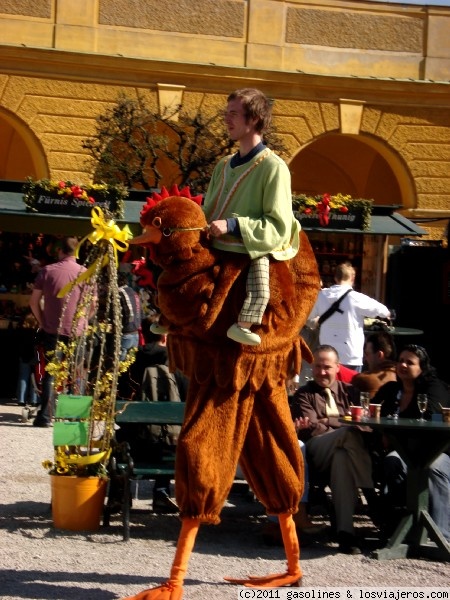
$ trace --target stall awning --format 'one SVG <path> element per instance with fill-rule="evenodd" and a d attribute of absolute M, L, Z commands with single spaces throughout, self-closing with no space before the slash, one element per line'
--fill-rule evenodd
<path fill-rule="evenodd" d="M 427 231 L 416 225 L 416 224 L 399 213 L 395 212 L 387 216 L 381 216 L 373 215 L 371 218 L 371 227 L 368 233 L 400 236 L 405 237 L 420 235 L 427 235 Z"/>
<path fill-rule="evenodd" d="M 412 221 L 395 211 L 393 207 L 385 206 L 374 206 L 371 218 L 370 228 L 366 230 L 356 229 L 335 229 L 328 227 L 312 227 L 304 226 L 304 230 L 308 231 L 328 233 L 345 233 L 371 235 L 380 235 L 405 237 L 427 235 L 427 231 L 418 226 Z"/>
<path fill-rule="evenodd" d="M 77 217 L 61 215 L 45 214 L 28 212 L 25 208 L 21 193 L 15 192 L 0 191 L 0 231 L 34 233 L 73 235 L 85 236 L 93 230 L 89 217 Z M 124 205 L 124 218 L 116 220 L 119 227 L 127 224 L 134 235 L 140 235 L 139 214 L 144 202 L 133 200 L 125 200 Z"/>
<path fill-rule="evenodd" d="M 93 231 L 89 218 L 35 213 L 26 212 L 21 193 L 8 191 L 0 191 L 0 231 L 73 235 L 85 235 Z M 349 229 L 312 228 L 304 227 L 305 231 L 314 231 L 328 233 L 350 233 L 372 235 L 387 235 L 405 237 L 425 235 L 428 233 L 408 219 L 396 212 L 382 211 L 390 213 L 378 215 L 375 210 L 371 218 L 371 225 L 369 230 Z M 119 226 L 128 225 L 135 236 L 140 233 L 139 217 L 144 201 L 127 199 L 124 204 L 124 218 L 116 221 Z"/>

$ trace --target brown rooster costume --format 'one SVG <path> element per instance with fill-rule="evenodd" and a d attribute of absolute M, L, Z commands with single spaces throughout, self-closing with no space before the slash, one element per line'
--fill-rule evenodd
<path fill-rule="evenodd" d="M 234 479 L 238 460 L 250 486 L 269 514 L 278 514 L 287 560 L 287 573 L 242 580 L 228 579 L 241 585 L 273 587 L 299 583 L 302 576 L 299 560 L 300 550 L 292 514 L 296 512 L 303 492 L 303 463 L 288 404 L 285 382 L 287 376 L 299 371 L 303 352 L 310 361 L 311 354 L 298 335 L 316 299 L 320 282 L 315 258 L 306 235 L 301 231 L 299 254 L 291 261 L 271 262 L 270 271 L 271 282 L 270 301 L 262 324 L 254 329 L 261 335 L 262 343 L 258 346 L 241 345 L 226 337 L 228 326 L 236 321 L 245 294 L 246 272 L 251 261 L 247 255 L 216 251 L 208 245 L 208 227 L 200 205 L 200 197 L 192 198 L 187 188 L 179 192 L 175 185 L 170 194 L 163 188 L 162 194 L 149 198 L 141 213 L 142 235 L 130 242 L 147 246 L 152 261 L 164 270 L 158 279 L 158 301 L 163 323 L 169 327 L 169 357 L 172 368 L 179 368 L 190 380 L 184 423 L 178 440 L 175 485 L 182 526 L 168 583 L 133 596 L 133 600 L 179 600 L 182 596 L 187 565 L 200 523 L 216 524 Z"/>

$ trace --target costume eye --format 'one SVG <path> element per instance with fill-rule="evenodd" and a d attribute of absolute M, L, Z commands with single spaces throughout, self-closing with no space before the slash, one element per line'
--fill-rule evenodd
<path fill-rule="evenodd" d="M 172 232 L 170 228 L 164 228 L 162 231 L 162 235 L 166 237 L 168 237 L 170 236 Z"/>
<path fill-rule="evenodd" d="M 155 217 L 152 221 L 152 226 L 159 229 L 160 227 L 161 229 L 162 222 L 160 217 Z"/>

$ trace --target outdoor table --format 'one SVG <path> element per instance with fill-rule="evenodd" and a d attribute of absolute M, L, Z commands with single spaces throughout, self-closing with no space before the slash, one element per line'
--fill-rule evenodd
<path fill-rule="evenodd" d="M 424 331 L 420 329 L 408 327 L 394 327 L 389 329 L 389 333 L 394 337 L 399 336 L 403 337 L 404 336 L 420 336 L 424 334 Z M 367 328 L 363 330 L 366 335 L 379 332 L 380 330 Z"/>
<path fill-rule="evenodd" d="M 394 327 L 391 333 L 394 336 L 418 336 L 423 335 L 424 331 L 419 329 L 407 327 Z"/>
<path fill-rule="evenodd" d="M 436 421 L 420 421 L 413 419 L 396 419 L 384 417 L 379 419 L 371 418 L 361 421 L 356 421 L 340 418 L 341 423 L 353 426 L 367 426 L 374 430 L 378 430 L 387 435 L 392 445 L 407 465 L 407 484 L 406 514 L 400 521 L 395 531 L 384 548 L 374 552 L 374 557 L 380 560 L 416 556 L 425 556 L 438 560 L 450 561 L 450 546 L 437 527 L 428 512 L 428 471 L 431 463 L 450 446 L 450 424 Z M 436 545 L 427 544 L 428 536 Z"/>

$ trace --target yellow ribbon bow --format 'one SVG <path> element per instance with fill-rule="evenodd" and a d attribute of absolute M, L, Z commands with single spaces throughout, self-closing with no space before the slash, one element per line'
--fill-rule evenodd
<path fill-rule="evenodd" d="M 125 252 L 128 248 L 129 245 L 127 239 L 131 236 L 128 228 L 122 230 L 118 227 L 113 219 L 106 220 L 103 212 L 100 207 L 94 207 L 91 212 L 91 223 L 94 228 L 93 232 L 81 240 L 79 247 L 87 238 L 93 245 L 103 239 L 112 244 L 115 252 L 116 260 L 117 262 L 117 251 Z"/>
<path fill-rule="evenodd" d="M 79 255 L 79 249 L 87 239 L 94 245 L 103 240 L 113 245 L 116 264 L 118 264 L 117 251 L 126 252 L 129 246 L 127 241 L 132 235 L 127 225 L 121 230 L 113 219 L 106 219 L 102 210 L 100 207 L 93 207 L 91 213 L 91 223 L 95 230 L 83 238 L 79 243 L 76 250 L 77 259 Z M 57 295 L 58 298 L 63 298 L 71 291 L 73 287 L 89 279 L 96 270 L 99 261 L 102 260 L 102 268 L 108 263 L 108 256 L 104 254 L 103 258 L 99 258 L 85 271 L 77 278 L 62 288 Z"/>

